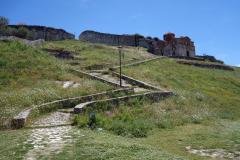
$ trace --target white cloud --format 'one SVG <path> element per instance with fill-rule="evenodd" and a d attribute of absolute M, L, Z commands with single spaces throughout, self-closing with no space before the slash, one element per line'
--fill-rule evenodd
<path fill-rule="evenodd" d="M 240 64 L 239 64 L 237 65 L 236 66 L 236 67 L 240 67 Z"/>

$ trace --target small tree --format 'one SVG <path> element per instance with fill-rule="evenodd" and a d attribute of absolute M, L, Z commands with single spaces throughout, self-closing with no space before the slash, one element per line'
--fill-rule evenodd
<path fill-rule="evenodd" d="M 8 25 L 9 23 L 9 19 L 6 18 L 2 16 L 0 16 L 0 26 Z"/>
<path fill-rule="evenodd" d="M 144 38 L 144 36 L 137 33 L 135 35 L 139 38 Z"/>
<path fill-rule="evenodd" d="M 152 37 L 148 36 L 145 38 L 148 39 L 152 40 Z"/>
<path fill-rule="evenodd" d="M 26 39 L 29 35 L 29 33 L 28 29 L 24 27 L 20 27 L 19 29 L 18 27 L 18 35 L 17 33 L 18 36 L 17 37 Z"/>
<path fill-rule="evenodd" d="M 159 41 L 159 38 L 157 37 L 152 38 L 156 41 Z"/>
<path fill-rule="evenodd" d="M 0 16 L 0 36 L 6 36 L 10 31 L 8 28 L 6 31 L 6 27 L 9 23 L 9 19 L 6 18 L 2 16 Z"/>
<path fill-rule="evenodd" d="M 24 22 L 20 22 L 16 24 L 19 26 L 23 26 L 28 24 Z"/>

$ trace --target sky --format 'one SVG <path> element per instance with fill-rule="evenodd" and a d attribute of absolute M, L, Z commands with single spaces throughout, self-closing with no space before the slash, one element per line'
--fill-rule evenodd
<path fill-rule="evenodd" d="M 11 25 L 15 25 L 20 22 L 24 22 L 28 25 L 38 25 L 63 29 L 70 33 L 75 34 L 76 40 L 84 30 L 91 30 L 104 33 L 119 34 L 133 34 L 138 33 L 145 36 L 157 37 L 162 40 L 164 34 L 169 31 L 174 33 L 176 37 L 187 36 L 193 41 L 195 45 L 196 55 L 203 55 L 203 53 L 214 56 L 218 59 L 223 60 L 227 65 L 240 66 L 240 0 L 122 0 L 118 1 L 114 0 L 0 0 L 0 15 L 9 19 Z"/>

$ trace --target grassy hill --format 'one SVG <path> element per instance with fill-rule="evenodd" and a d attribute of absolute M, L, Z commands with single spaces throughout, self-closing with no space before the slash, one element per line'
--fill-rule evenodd
<path fill-rule="evenodd" d="M 227 153 L 232 153 L 234 157 L 239 157 L 240 147 L 240 127 L 239 123 L 240 109 L 240 68 L 234 67 L 235 71 L 228 71 L 216 69 L 199 68 L 197 67 L 178 64 L 176 59 L 165 58 L 139 65 L 126 67 L 122 69 L 123 74 L 164 89 L 174 92 L 174 96 L 158 103 L 151 103 L 147 101 L 133 101 L 125 104 L 121 104 L 119 108 L 114 108 L 110 111 L 115 115 L 113 116 L 107 115 L 106 112 L 99 112 L 98 117 L 104 120 L 105 131 L 101 132 L 94 130 L 90 130 L 86 128 L 80 129 L 73 127 L 74 132 L 80 130 L 84 137 L 78 137 L 74 136 L 74 143 L 70 143 L 60 152 L 49 155 L 51 159 L 64 159 L 64 157 L 68 157 L 72 159 L 109 159 L 118 157 L 117 159 L 206 159 L 210 157 L 202 157 L 195 154 L 190 154 L 186 146 L 198 151 L 206 149 L 205 153 L 212 153 L 216 151 L 228 158 Z M 67 41 L 50 42 L 46 42 L 41 46 L 31 46 L 23 44 L 18 41 L 0 41 L 0 125 L 9 118 L 13 117 L 23 109 L 32 106 L 60 99 L 85 95 L 116 89 L 118 88 L 101 82 L 83 77 L 76 76 L 69 71 L 69 68 L 83 70 L 82 67 L 87 66 L 108 63 L 114 63 L 118 62 L 118 54 L 117 47 L 74 40 L 65 40 Z M 30 134 L 24 129 L 16 131 L 0 131 L 0 138 L 5 140 L 0 145 L 0 154 L 6 157 L 2 159 L 14 159 L 24 156 L 33 146 L 15 145 L 22 144 Z M 124 51 L 125 55 L 124 61 L 131 60 L 133 57 L 141 59 L 148 59 L 157 57 L 146 52 L 145 48 L 125 47 Z M 73 51 L 75 58 L 73 61 L 69 60 L 60 60 L 55 58 L 45 51 L 46 48 L 51 49 L 61 49 Z M 71 80 L 81 83 L 80 88 L 63 88 L 55 83 L 56 80 L 66 81 Z M 138 129 L 141 131 L 142 127 L 148 130 L 147 134 L 139 138 L 134 137 Z M 118 133 L 111 131 L 110 122 L 114 126 L 120 128 Z M 88 118 L 88 114 L 78 117 L 81 122 Z M 80 64 L 75 66 L 69 65 L 74 62 L 78 62 Z M 12 155 L 11 150 L 15 150 L 16 154 Z"/>

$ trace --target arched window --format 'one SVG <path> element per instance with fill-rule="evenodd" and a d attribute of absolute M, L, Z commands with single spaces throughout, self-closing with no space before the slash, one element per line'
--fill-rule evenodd
<path fill-rule="evenodd" d="M 189 57 L 189 51 L 187 51 L 187 57 Z"/>

